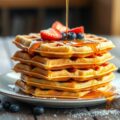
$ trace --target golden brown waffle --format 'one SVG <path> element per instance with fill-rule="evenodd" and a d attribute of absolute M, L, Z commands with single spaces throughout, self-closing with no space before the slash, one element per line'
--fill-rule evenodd
<path fill-rule="evenodd" d="M 55 82 L 49 81 L 42 79 L 34 78 L 29 76 L 23 75 L 22 76 L 22 81 L 24 81 L 27 85 L 37 87 L 35 88 L 49 89 L 53 89 L 66 91 L 79 92 L 77 91 L 91 90 L 96 89 L 100 87 L 104 86 L 113 80 L 115 76 L 113 75 L 115 74 L 111 73 L 101 78 L 96 79 L 92 79 L 88 81 L 84 82 L 79 82 L 71 80 L 66 82 Z"/>
<path fill-rule="evenodd" d="M 87 94 L 90 94 L 91 91 L 87 91 L 73 92 L 60 91 L 56 90 L 44 89 L 37 88 L 26 85 L 25 83 L 21 81 L 17 81 L 16 84 L 24 93 L 29 94 L 30 94 L 36 97 L 51 98 L 60 98 L 69 99 L 80 98 L 84 98 L 84 95 L 86 98 Z M 95 90 L 97 92 L 99 91 L 100 93 L 105 92 L 107 92 L 111 90 L 112 88 L 113 87 L 109 84 L 107 85 L 102 87 Z M 98 97 L 104 97 L 104 94 L 100 94 L 103 95 Z"/>
<path fill-rule="evenodd" d="M 95 54 L 100 54 L 106 52 L 111 49 L 115 47 L 113 43 L 105 38 L 94 35 L 89 34 L 85 34 L 85 39 L 86 40 L 77 42 L 75 41 L 56 41 L 52 43 L 44 42 L 35 40 L 39 38 L 34 38 L 29 35 L 28 36 L 24 35 L 18 35 L 13 42 L 14 43 L 20 48 L 24 50 L 29 52 L 30 53 L 39 53 L 41 56 L 57 58 L 69 58 L 73 56 L 78 57 L 82 57 L 89 56 Z M 36 46 L 35 44 L 37 44 L 37 48 Z"/>
<path fill-rule="evenodd" d="M 116 70 L 116 66 L 114 64 L 110 63 L 106 64 L 108 65 L 99 66 L 99 68 L 95 69 L 86 69 L 88 70 L 77 69 L 73 70 L 75 69 L 69 70 L 65 69 L 57 71 L 55 71 L 45 70 L 38 67 L 34 67 L 20 63 L 19 63 L 15 65 L 14 68 L 15 71 L 18 72 L 25 74 L 29 76 L 37 77 L 38 78 L 42 78 L 47 80 L 56 81 L 65 81 L 71 79 L 73 79 L 79 81 L 85 81 L 93 78 L 97 78 L 105 75 Z"/>
<path fill-rule="evenodd" d="M 48 70 L 56 70 L 68 68 L 94 68 L 97 64 L 97 66 L 102 64 L 113 58 L 111 54 L 109 53 L 105 53 L 102 55 L 97 56 L 93 57 L 82 58 L 70 59 L 60 58 L 62 59 L 55 59 L 45 58 L 38 55 L 31 55 L 26 52 L 21 51 L 17 51 L 12 58 L 14 60 L 19 61 L 26 64 L 31 65 L 42 68 Z"/>
<path fill-rule="evenodd" d="M 84 34 L 85 38 L 84 40 L 63 40 L 51 42 L 49 41 L 42 41 L 39 34 L 31 34 L 27 35 L 18 35 L 13 42 L 20 48 L 23 50 L 16 52 L 12 58 L 16 61 L 19 61 L 19 63 L 15 65 L 13 69 L 17 72 L 21 72 L 21 76 L 20 80 L 17 80 L 16 84 L 24 93 L 29 94 L 36 97 L 53 98 L 89 98 L 91 99 L 95 97 L 104 97 L 109 96 L 114 94 L 111 91 L 112 87 L 110 83 L 114 79 L 114 75 L 115 74 L 111 73 L 117 69 L 115 65 L 106 61 L 112 59 L 112 55 L 108 51 L 115 47 L 113 43 L 105 38 L 90 34 Z"/>

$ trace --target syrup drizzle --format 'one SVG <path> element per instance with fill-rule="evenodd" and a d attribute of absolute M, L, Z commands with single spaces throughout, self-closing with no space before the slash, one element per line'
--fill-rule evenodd
<path fill-rule="evenodd" d="M 29 49 L 28 47 L 28 52 L 29 54 L 33 54 L 36 49 L 40 47 L 41 42 L 36 40 L 33 40 L 30 44 Z"/>
<path fill-rule="evenodd" d="M 94 80 L 91 84 L 92 88 L 91 86 L 91 90 L 90 94 L 89 94 L 86 96 L 84 97 L 90 99 L 96 98 L 105 97 L 106 101 L 107 101 L 106 105 L 106 109 L 110 109 L 111 108 L 111 104 L 114 99 L 114 92 L 110 91 L 105 92 L 107 91 L 100 91 L 96 90 L 95 86 L 94 85 Z M 85 42 L 82 42 L 78 43 L 77 45 L 77 43 L 73 45 L 77 46 L 81 46 L 85 45 L 91 48 L 93 52 L 92 55 L 94 58 L 93 68 L 96 70 L 99 69 L 99 65 L 96 64 L 97 62 L 95 58 L 96 54 L 97 56 L 99 52 L 99 48 L 98 50 L 97 47 L 98 43 L 89 42 L 83 43 Z M 94 70 L 94 76 L 96 76 L 96 72 Z"/>
<path fill-rule="evenodd" d="M 66 26 L 67 30 L 66 28 L 66 33 L 68 33 L 69 20 L 69 0 L 66 0 Z"/>
<path fill-rule="evenodd" d="M 107 102 L 106 107 L 107 109 L 110 108 L 110 105 L 113 99 L 113 94 L 114 96 L 113 92 L 109 91 L 106 91 L 102 92 L 104 91 L 95 90 L 93 91 L 92 91 L 88 94 L 83 97 L 83 98 L 88 99 L 93 99 L 94 97 L 94 99 L 103 97 L 107 98 Z M 107 84 L 106 83 L 106 85 L 107 85 Z"/>
<path fill-rule="evenodd" d="M 104 91 L 99 91 L 98 94 L 99 92 L 98 96 L 100 94 L 101 97 L 104 96 L 107 102 L 106 103 L 106 109 L 110 109 L 111 108 L 111 104 L 114 98 L 113 95 L 114 97 L 114 93 L 111 91 L 108 92 Z M 93 56 L 94 56 L 98 55 L 96 54 L 99 53 L 99 50 L 98 50 L 96 45 L 92 44 L 94 45 L 90 44 L 92 45 L 90 46 L 92 49 L 94 53 L 93 52 Z M 99 66 L 97 65 L 96 64 L 97 60 L 96 62 L 96 59 L 94 59 L 94 65 L 93 63 L 94 68 L 98 68 L 99 70 Z M 96 72 L 94 72 L 94 76 L 96 76 Z M 91 84 L 94 85 L 94 82 Z M 91 89 L 94 90 L 94 87 Z"/>

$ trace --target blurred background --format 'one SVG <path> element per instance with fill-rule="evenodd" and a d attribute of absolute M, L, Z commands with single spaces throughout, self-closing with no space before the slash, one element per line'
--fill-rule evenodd
<path fill-rule="evenodd" d="M 26 34 L 32 32 L 38 32 L 42 29 L 44 29 L 50 27 L 53 22 L 57 20 L 61 21 L 64 25 L 65 23 L 65 0 L 0 0 L 0 35 L 3 36 L 13 35 L 20 34 Z M 120 0 L 70 0 L 70 8 L 69 21 L 69 25 L 70 27 L 74 27 L 82 25 L 86 26 L 85 27 L 86 32 L 87 32 L 106 35 L 115 35 L 119 36 L 120 34 Z"/>

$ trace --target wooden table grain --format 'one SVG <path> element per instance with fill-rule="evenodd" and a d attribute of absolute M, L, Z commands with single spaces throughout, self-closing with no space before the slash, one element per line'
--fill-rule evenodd
<path fill-rule="evenodd" d="M 104 104 L 96 106 L 83 108 L 70 109 L 58 108 L 45 108 L 45 113 L 39 116 L 34 115 L 32 109 L 33 106 L 29 104 L 23 103 L 21 103 L 13 99 L 0 95 L 0 100 L 1 98 L 2 102 L 6 101 L 10 101 L 13 103 L 19 103 L 21 107 L 21 111 L 18 113 L 13 113 L 3 110 L 5 111 L 0 112 L 0 120 L 120 120 L 120 99 L 115 100 L 112 104 L 111 109 L 106 110 L 106 105 Z M 11 59 L 11 57 L 17 49 L 12 43 L 12 41 L 13 37 L 8 37 L 2 38 L 1 36 L 0 41 L 0 74 L 2 74 L 11 70 L 12 66 L 15 64 Z M 111 51 L 112 53 L 115 57 L 112 61 L 114 63 L 119 67 L 120 67 L 120 37 L 110 37 L 108 36 L 109 39 L 113 41 L 116 46 L 116 48 Z"/>

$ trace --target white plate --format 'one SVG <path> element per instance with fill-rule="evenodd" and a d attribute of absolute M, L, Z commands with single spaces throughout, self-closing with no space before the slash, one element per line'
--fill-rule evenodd
<path fill-rule="evenodd" d="M 40 105 L 48 107 L 62 107 L 67 108 L 80 107 L 84 107 L 91 106 L 104 103 L 106 102 L 106 99 L 104 98 L 94 99 L 90 100 L 84 99 L 85 100 L 81 99 L 56 99 L 44 98 L 40 98 L 32 97 L 28 95 L 26 95 L 17 91 L 19 91 L 19 89 L 15 87 L 15 83 L 18 78 L 19 80 L 20 75 L 14 72 L 10 72 L 5 74 L 4 74 L 0 76 L 0 93 L 4 95 L 8 96 L 12 98 L 16 98 L 15 99 L 29 103 Z M 119 82 L 120 74 L 118 73 L 114 73 L 116 74 L 116 78 L 117 79 L 113 80 L 112 84 L 117 88 L 118 92 L 120 91 L 119 88 L 120 90 L 120 80 Z M 120 96 L 120 95 L 118 95 L 114 98 L 119 98 Z"/>

